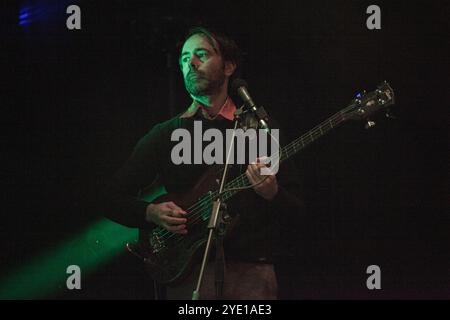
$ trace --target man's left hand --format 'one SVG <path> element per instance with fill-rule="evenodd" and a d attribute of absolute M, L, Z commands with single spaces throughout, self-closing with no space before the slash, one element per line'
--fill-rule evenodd
<path fill-rule="evenodd" d="M 264 199 L 268 200 L 272 200 L 276 195 L 278 191 L 278 187 L 277 180 L 275 175 L 261 175 L 261 168 L 268 167 L 263 163 L 262 163 L 260 158 L 258 158 L 256 163 L 249 165 L 246 171 L 246 175 L 249 180 L 253 185 L 259 184 L 253 187 L 256 193 L 263 197 Z M 265 180 L 261 183 L 258 183 L 263 180 Z"/>

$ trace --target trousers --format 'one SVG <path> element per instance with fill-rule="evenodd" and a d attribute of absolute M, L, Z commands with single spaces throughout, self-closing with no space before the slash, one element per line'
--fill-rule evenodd
<path fill-rule="evenodd" d="M 258 263 L 227 261 L 224 270 L 223 299 L 228 300 L 275 300 L 277 297 L 277 284 L 273 266 L 272 264 L 264 263 Z M 174 287 L 166 287 L 166 299 L 171 300 L 188 300 L 192 299 L 193 292 L 197 284 L 200 269 L 200 265 L 197 265 L 188 277 L 180 284 Z M 199 294 L 199 300 L 216 300 L 215 279 L 215 266 L 214 262 L 210 262 L 206 266 Z"/>

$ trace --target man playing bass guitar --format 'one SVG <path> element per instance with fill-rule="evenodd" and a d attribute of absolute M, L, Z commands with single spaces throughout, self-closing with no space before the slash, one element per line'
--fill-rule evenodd
<path fill-rule="evenodd" d="M 239 51 L 234 41 L 227 37 L 204 28 L 193 28 L 186 37 L 180 53 L 179 62 L 186 89 L 193 100 L 188 109 L 173 118 L 154 126 L 137 144 L 132 154 L 122 168 L 118 171 L 105 188 L 102 206 L 107 217 L 123 225 L 149 231 L 157 227 L 162 231 L 157 234 L 157 239 L 176 238 L 182 243 L 187 242 L 193 231 L 189 225 L 195 218 L 193 211 L 172 199 L 148 202 L 139 196 L 146 187 L 156 181 L 170 194 L 187 194 L 194 188 L 199 179 L 211 166 L 207 164 L 174 164 L 171 157 L 175 143 L 172 136 L 174 130 L 182 128 L 192 133 L 195 129 L 195 122 L 201 121 L 203 131 L 214 128 L 223 132 L 227 129 L 232 129 L 234 116 L 237 107 L 228 94 L 230 80 L 239 64 Z M 239 193 L 227 202 L 229 212 L 232 217 L 239 215 L 239 221 L 226 236 L 224 246 L 225 258 L 223 299 L 268 299 L 285 298 L 283 288 L 290 278 L 278 270 L 278 259 L 289 254 L 289 247 L 295 244 L 288 240 L 288 233 L 293 232 L 304 212 L 300 195 L 297 170 L 292 162 L 283 163 L 276 175 L 263 176 L 260 170 L 267 165 L 262 161 L 255 159 L 243 165 L 232 165 L 231 172 L 244 175 L 253 187 Z M 198 273 L 192 272 L 178 282 L 168 285 L 167 299 L 190 299 Z M 214 299 L 214 268 L 208 265 L 201 294 L 202 299 Z M 287 225 L 292 228 L 287 232 Z"/>

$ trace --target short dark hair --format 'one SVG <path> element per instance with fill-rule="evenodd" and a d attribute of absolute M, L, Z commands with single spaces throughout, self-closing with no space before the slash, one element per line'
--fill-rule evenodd
<path fill-rule="evenodd" d="M 195 35 L 199 34 L 205 37 L 217 53 L 221 55 L 222 59 L 225 61 L 234 63 L 238 67 L 241 61 L 241 52 L 235 41 L 229 37 L 224 34 L 205 27 L 197 26 L 199 27 L 194 27 L 189 30 L 183 42 L 184 43 L 191 37 Z M 218 48 L 216 45 L 217 42 Z"/>

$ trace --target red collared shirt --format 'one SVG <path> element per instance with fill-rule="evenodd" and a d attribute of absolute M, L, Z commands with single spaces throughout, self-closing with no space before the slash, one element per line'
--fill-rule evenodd
<path fill-rule="evenodd" d="M 214 117 L 210 117 L 206 109 L 208 107 L 205 107 L 197 103 L 193 102 L 186 112 L 185 112 L 179 117 L 182 118 L 189 118 L 193 116 L 197 113 L 200 108 L 202 112 L 202 114 L 206 119 L 211 120 L 218 118 L 223 118 L 231 121 L 234 120 L 234 114 L 237 108 L 236 107 L 233 101 L 228 97 L 224 104 L 221 108 L 218 114 Z"/>

